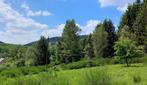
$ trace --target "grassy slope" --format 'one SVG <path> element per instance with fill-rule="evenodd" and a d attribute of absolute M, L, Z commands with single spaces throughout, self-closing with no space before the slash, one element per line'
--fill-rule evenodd
<path fill-rule="evenodd" d="M 113 84 L 111 85 L 147 85 L 147 67 L 139 65 L 140 66 L 128 67 L 123 67 L 123 65 L 109 65 L 107 66 L 101 67 L 87 68 L 76 70 L 66 70 L 54 72 L 42 73 L 37 75 L 22 77 L 11 79 L 3 80 L 4 85 L 5 85 L 7 81 L 8 84 L 6 85 L 92 85 L 90 84 L 82 84 L 82 80 L 80 79 L 85 79 L 83 75 L 85 75 L 85 71 L 86 72 L 92 73 L 93 77 L 98 78 L 97 74 L 100 75 L 95 71 L 99 71 L 101 72 L 103 71 L 108 72 L 103 74 L 108 74 L 108 75 L 113 82 Z M 138 83 L 134 83 L 133 81 L 133 77 L 135 76 L 139 76 L 141 81 Z M 93 78 L 87 78 L 93 80 L 95 79 Z M 96 84 L 94 85 L 98 85 L 100 84 Z M 88 81 L 90 80 L 85 80 Z M 2 82 L 1 80 L 0 82 Z M 104 83 L 103 85 L 105 85 Z"/>

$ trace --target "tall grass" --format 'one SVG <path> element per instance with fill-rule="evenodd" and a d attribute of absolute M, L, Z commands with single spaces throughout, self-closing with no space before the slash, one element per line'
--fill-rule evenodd
<path fill-rule="evenodd" d="M 95 69 L 93 70 L 92 70 L 84 72 L 83 76 L 82 74 L 82 79 L 79 83 L 78 85 L 112 85 L 112 80 L 111 80 L 109 75 L 107 74 L 108 73 L 103 70 L 99 70 Z"/>
<path fill-rule="evenodd" d="M 74 70 L 69 73 L 67 72 L 69 71 L 65 71 L 59 72 L 53 71 L 41 73 L 37 75 L 22 77 L 15 78 L 13 79 L 9 79 L 2 83 L 1 85 L 112 85 L 111 82 L 111 80 L 109 76 L 102 70 L 94 69 L 96 70 L 90 70 L 86 69 L 88 70 L 83 70 L 77 71 L 79 70 Z"/>

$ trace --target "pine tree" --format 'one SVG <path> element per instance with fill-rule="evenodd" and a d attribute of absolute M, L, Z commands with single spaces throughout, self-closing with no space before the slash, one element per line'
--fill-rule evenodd
<path fill-rule="evenodd" d="M 114 28 L 113 24 L 111 20 L 104 20 L 103 24 L 103 28 L 104 28 L 108 35 L 107 36 L 107 40 L 108 42 L 107 43 L 108 45 L 105 51 L 108 53 L 105 53 L 106 57 L 110 56 L 111 58 L 114 54 L 114 48 L 113 50 L 114 43 L 117 39 L 117 37 L 115 31 L 115 26 Z"/>
<path fill-rule="evenodd" d="M 112 57 L 114 54 L 114 47 L 113 49 L 114 43 L 117 39 L 115 31 L 115 26 L 114 28 L 113 24 L 111 20 L 104 20 L 104 21 L 103 23 L 98 25 L 95 30 L 93 34 L 93 38 L 94 50 L 95 56 L 98 57 L 98 56 L 101 57 L 105 58 L 110 57 Z"/>
<path fill-rule="evenodd" d="M 46 65 L 50 63 L 50 55 L 48 51 L 48 41 L 45 37 L 41 36 L 41 38 L 38 42 L 36 46 L 35 56 L 36 54 L 36 56 L 34 61 L 35 65 Z"/>
<path fill-rule="evenodd" d="M 126 24 L 129 28 L 128 29 L 130 30 L 127 30 L 131 33 L 134 33 L 134 31 L 133 27 L 132 27 L 141 9 L 141 4 L 142 4 L 140 0 L 135 0 L 137 1 L 132 4 L 134 5 L 129 5 L 127 10 L 124 14 L 121 20 L 119 27 L 119 31 L 121 31 L 121 30 Z"/>
<path fill-rule="evenodd" d="M 147 6 L 145 5 L 144 4 L 143 9 L 139 15 L 138 16 L 133 26 L 134 30 L 135 40 L 136 41 L 138 45 L 142 45 L 146 48 L 144 49 L 147 49 L 147 15 L 146 10 L 147 12 Z M 147 50 L 146 51 L 147 53 Z"/>

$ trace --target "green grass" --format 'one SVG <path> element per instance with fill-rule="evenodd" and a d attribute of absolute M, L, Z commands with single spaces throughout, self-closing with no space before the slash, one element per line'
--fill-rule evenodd
<path fill-rule="evenodd" d="M 136 64 L 138 65 L 130 67 L 126 67 L 123 65 L 109 65 L 97 67 L 90 68 L 86 68 L 75 70 L 69 70 L 53 71 L 43 72 L 38 74 L 23 76 L 18 77 L 14 78 L 8 78 L 6 79 L 0 78 L 1 85 L 147 85 L 147 67 L 140 64 Z"/>

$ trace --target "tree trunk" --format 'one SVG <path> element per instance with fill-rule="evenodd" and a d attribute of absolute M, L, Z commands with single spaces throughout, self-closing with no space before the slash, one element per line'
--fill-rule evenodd
<path fill-rule="evenodd" d="M 128 58 L 125 58 L 125 61 L 127 65 L 128 68 L 129 66 Z"/>

